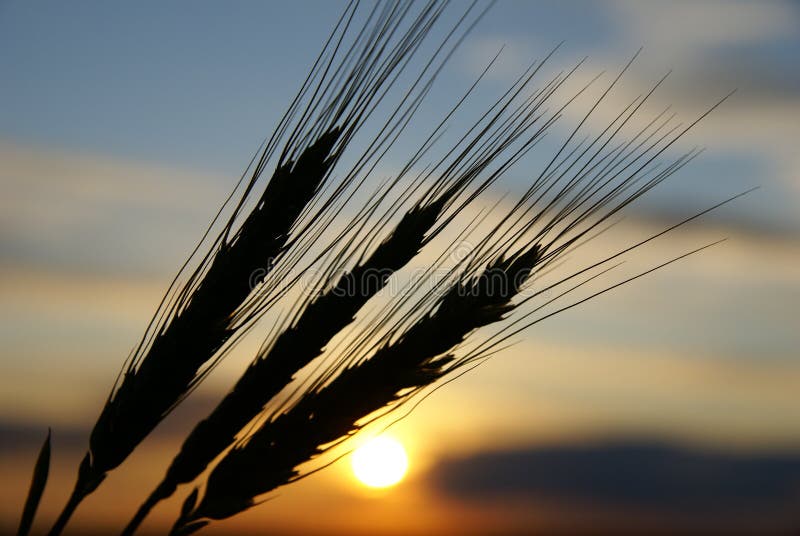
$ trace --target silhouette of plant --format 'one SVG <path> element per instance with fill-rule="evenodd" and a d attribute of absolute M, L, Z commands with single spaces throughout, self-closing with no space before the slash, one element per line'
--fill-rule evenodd
<path fill-rule="evenodd" d="M 331 462 L 309 463 L 327 456 L 365 426 L 390 415 L 427 391 L 489 359 L 528 327 L 713 244 L 706 245 L 563 305 L 561 300 L 611 271 L 622 256 L 730 201 L 734 197 L 547 284 L 540 283 L 574 249 L 602 234 L 624 209 L 691 161 L 700 151 L 692 150 L 662 165 L 658 159 L 706 114 L 686 126 L 672 124 L 674 117 L 662 111 L 632 133 L 627 133 L 662 80 L 599 128 L 599 134 L 580 139 L 588 121 L 634 61 L 635 56 L 605 88 L 516 200 L 490 206 L 484 193 L 535 146 L 597 78 L 569 93 L 568 87 L 584 61 L 532 88 L 554 51 L 531 65 L 435 162 L 419 170 L 419 164 L 434 151 L 445 128 L 494 64 L 490 64 L 425 137 L 401 169 L 371 192 L 365 193 L 375 170 L 408 127 L 445 64 L 486 10 L 474 2 L 443 33 L 420 66 L 413 62 L 441 25 L 448 2 L 378 2 L 363 10 L 355 1 L 346 7 L 285 114 L 261 147 L 169 288 L 141 340 L 127 360 L 97 420 L 70 499 L 49 534 L 60 535 L 79 503 L 99 486 L 275 305 L 289 303 L 289 312 L 275 322 L 248 368 L 216 408 L 192 430 L 156 487 L 122 533 L 132 535 L 154 506 L 210 469 L 202 495 L 196 487 L 186 499 L 171 534 L 188 534 L 254 506 L 256 497 L 302 478 Z M 47 477 L 49 440 L 39 460 L 19 534 L 28 532 Z M 367 310 L 392 280 L 424 256 L 429 259 L 423 270 L 371 312 Z M 361 132 L 377 117 L 379 125 L 374 133 Z M 464 223 L 466 213 L 479 215 Z"/>

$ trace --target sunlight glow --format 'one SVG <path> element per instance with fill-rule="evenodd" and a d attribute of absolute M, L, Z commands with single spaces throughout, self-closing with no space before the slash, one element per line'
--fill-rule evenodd
<path fill-rule="evenodd" d="M 369 441 L 357 449 L 352 456 L 352 466 L 354 474 L 359 481 L 367 486 L 375 488 L 382 488 L 394 485 L 401 481 L 408 469 L 408 459 L 404 447 L 395 439 L 385 436 L 380 436 Z"/>

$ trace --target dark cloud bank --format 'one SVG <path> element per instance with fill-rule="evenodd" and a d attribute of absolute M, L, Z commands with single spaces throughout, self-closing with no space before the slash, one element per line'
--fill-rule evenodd
<path fill-rule="evenodd" d="M 739 454 L 682 448 L 653 442 L 620 442 L 612 443 L 558 445 L 500 452 L 480 453 L 466 458 L 444 461 L 433 470 L 431 478 L 437 490 L 450 498 L 470 502 L 486 502 L 530 500 L 532 505 L 538 501 L 561 504 L 569 508 L 612 508 L 617 511 L 660 515 L 667 519 L 675 517 L 706 522 L 717 520 L 725 522 L 746 518 L 757 525 L 760 519 L 771 525 L 779 518 L 800 531 L 800 452 L 767 454 Z"/>

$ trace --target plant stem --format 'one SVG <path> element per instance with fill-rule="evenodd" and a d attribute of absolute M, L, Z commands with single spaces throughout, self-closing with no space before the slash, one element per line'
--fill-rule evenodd
<path fill-rule="evenodd" d="M 76 482 L 76 486 L 63 510 L 59 516 L 56 522 L 50 531 L 48 536 L 57 536 L 61 534 L 77 507 L 80 503 L 89 493 L 79 487 Z"/>
<path fill-rule="evenodd" d="M 68 522 L 82 500 L 94 491 L 95 491 L 105 478 L 107 474 L 92 467 L 91 460 L 91 455 L 87 452 L 79 467 L 78 475 L 75 487 L 66 505 L 48 534 L 48 536 L 59 536 L 63 531 Z"/>
<path fill-rule="evenodd" d="M 154 506 L 171 495 L 175 491 L 175 486 L 169 485 L 166 481 L 162 481 L 162 483 L 154 490 L 143 504 L 139 508 L 135 515 L 121 533 L 121 536 L 132 536 L 147 516 Z"/>

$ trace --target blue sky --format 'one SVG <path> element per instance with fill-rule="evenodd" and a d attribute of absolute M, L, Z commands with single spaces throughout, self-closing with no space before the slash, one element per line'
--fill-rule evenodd
<path fill-rule="evenodd" d="M 224 9 L 214 2 L 140 3 L 116 6 L 89 1 L 69 4 L 54 2 L 5 2 L 0 9 L 0 68 L 4 74 L 3 102 L 0 106 L 0 138 L 9 141 L 235 175 L 288 101 L 340 9 L 342 2 L 234 2 Z M 676 73 L 659 98 L 689 115 L 700 111 L 733 88 L 740 89 L 735 98 L 707 121 L 711 136 L 694 135 L 689 141 L 712 149 L 692 170 L 689 190 L 706 192 L 703 202 L 758 184 L 766 188 L 740 212 L 747 221 L 772 227 L 800 230 L 800 220 L 793 209 L 798 189 L 786 183 L 798 164 L 782 141 L 797 130 L 759 129 L 752 116 L 796 116 L 800 90 L 800 75 L 792 63 L 800 53 L 798 4 L 787 2 L 676 2 L 667 11 L 662 4 L 627 2 L 555 2 L 545 5 L 511 0 L 498 3 L 472 35 L 430 98 L 432 108 L 463 89 L 475 72 L 502 45 L 508 45 L 497 76 L 505 84 L 521 67 L 563 39 L 567 42 L 553 63 L 561 68 L 585 54 L 591 57 L 586 71 L 615 70 L 640 46 L 646 47 L 641 60 L 631 71 L 625 91 L 635 91 L 671 67 Z"/>

